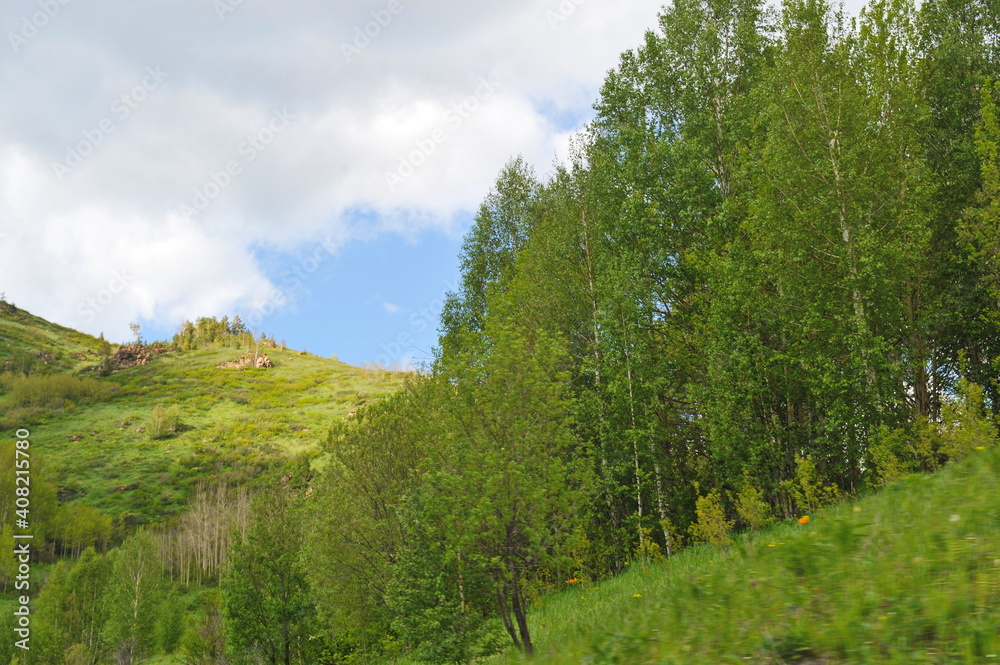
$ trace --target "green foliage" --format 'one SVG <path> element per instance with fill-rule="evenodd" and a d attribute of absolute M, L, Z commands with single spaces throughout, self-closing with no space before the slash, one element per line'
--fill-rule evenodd
<path fill-rule="evenodd" d="M 891 430 L 880 428 L 870 449 L 872 465 L 878 484 L 889 483 L 906 474 L 918 472 L 933 471 L 949 461 L 959 461 L 976 451 L 995 445 L 997 441 L 997 430 L 993 414 L 986 407 L 983 388 L 962 378 L 958 383 L 955 395 L 946 399 L 941 409 L 941 421 L 936 423 L 918 418 L 910 427 Z"/>
<path fill-rule="evenodd" d="M 173 338 L 174 347 L 181 350 L 189 350 L 201 348 L 226 347 L 247 347 L 255 342 L 253 334 L 238 315 L 231 320 L 227 316 L 220 319 L 212 317 L 202 317 L 193 322 L 185 321 Z"/>
<path fill-rule="evenodd" d="M 441 369 L 442 387 L 453 386 L 441 433 L 428 455 L 422 478 L 405 504 L 404 533 L 441 548 L 433 561 L 422 561 L 417 565 L 429 569 L 422 578 L 430 586 L 420 587 L 420 579 L 404 578 L 405 587 L 427 606 L 443 574 L 448 593 L 436 592 L 460 610 L 443 634 L 457 641 L 452 658 L 468 657 L 464 649 L 481 640 L 476 621 L 496 611 L 513 643 L 530 655 L 532 645 L 526 622 L 529 602 L 541 586 L 570 577 L 574 565 L 569 546 L 583 527 L 591 484 L 586 449 L 569 428 L 572 409 L 560 368 L 565 354 L 557 343 L 539 334 L 528 340 L 508 328 L 487 326 L 488 347 L 459 356 Z M 442 638 L 423 631 L 422 646 Z"/>
<path fill-rule="evenodd" d="M 105 597 L 108 608 L 107 620 L 104 631 L 107 648 L 117 662 L 127 665 L 140 662 L 155 649 L 157 621 L 162 601 L 164 586 L 161 563 L 152 537 L 147 532 L 140 532 L 127 540 L 120 548 L 113 550 L 109 556 L 112 569 Z"/>
<path fill-rule="evenodd" d="M 73 590 L 66 604 L 67 631 L 70 642 L 84 645 L 91 660 L 106 656 L 109 645 L 105 628 L 111 610 L 107 594 L 112 583 L 113 565 L 107 556 L 98 553 L 92 548 L 87 548 L 68 575 L 68 587 Z"/>
<path fill-rule="evenodd" d="M 661 563 L 666 560 L 660 544 L 653 538 L 653 529 L 639 526 L 640 537 L 639 542 L 634 552 L 634 558 L 641 561 L 650 562 Z"/>
<path fill-rule="evenodd" d="M 201 607 L 196 620 L 184 634 L 180 641 L 181 661 L 184 665 L 228 665 L 224 625 L 220 609 L 220 599 L 218 589 L 208 589 L 203 594 Z"/>
<path fill-rule="evenodd" d="M 302 521 L 296 498 L 285 489 L 270 489 L 257 496 L 253 504 L 251 519 L 244 536 L 230 546 L 229 557 L 221 579 L 221 610 L 224 621 L 228 645 L 237 663 L 271 662 L 276 663 L 310 663 L 313 652 L 321 645 L 310 641 L 315 607 L 300 556 L 303 538 Z"/>
<path fill-rule="evenodd" d="M 473 227 L 463 244 L 461 257 L 462 279 L 459 291 L 448 295 L 442 314 L 442 343 L 445 355 L 460 351 L 464 345 L 464 336 L 469 333 L 480 333 L 484 330 L 488 299 L 506 291 L 513 276 L 517 254 L 526 241 L 534 214 L 533 208 L 539 185 L 531 168 L 519 156 L 508 163 L 498 178 L 495 186 L 479 209 Z"/>
<path fill-rule="evenodd" d="M 976 151 L 981 161 L 982 188 L 977 194 L 972 206 L 966 210 L 964 218 L 959 226 L 960 238 L 978 267 L 983 285 L 987 288 L 994 302 L 1000 301 L 1000 205 L 1000 122 L 998 118 L 996 97 L 1000 88 L 997 82 L 986 81 L 980 88 L 980 120 L 975 129 Z"/>
<path fill-rule="evenodd" d="M 409 657 L 431 663 L 462 663 L 498 652 L 508 639 L 498 621 L 490 621 L 495 602 L 490 591 L 491 581 L 486 571 L 489 564 L 467 542 L 457 543 L 444 540 L 432 529 L 425 528 L 423 523 L 434 509 L 426 503 L 441 500 L 441 495 L 428 492 L 429 496 L 411 497 L 402 510 L 402 519 L 407 528 L 407 548 L 401 551 L 387 593 L 387 604 L 396 616 L 391 626 L 404 644 L 413 645 Z M 425 482 L 448 481 L 444 476 L 433 479 L 427 478 Z"/>
<path fill-rule="evenodd" d="M 107 399 L 118 390 L 116 385 L 94 379 L 76 377 L 65 375 L 27 375 L 1 374 L 0 384 L 7 393 L 5 404 L 14 407 L 34 407 L 48 409 L 61 408 L 72 402 L 83 402 Z"/>
<path fill-rule="evenodd" d="M 1000 587 L 994 553 L 1000 545 L 1000 523 L 994 518 L 1000 508 L 1000 449 L 983 450 L 930 476 L 912 476 L 869 497 L 818 511 L 807 525 L 785 522 L 745 536 L 743 544 L 722 557 L 715 547 L 693 546 L 661 565 L 636 565 L 623 575 L 590 586 L 570 585 L 562 592 L 545 598 L 531 620 L 536 642 L 547 646 L 534 659 L 543 665 L 595 662 L 713 664 L 727 662 L 841 662 L 845 663 L 988 662 L 1000 649 L 1000 608 L 995 600 Z M 501 664 L 522 662 L 513 650 L 496 661 Z"/>
<path fill-rule="evenodd" d="M 938 429 L 943 440 L 939 448 L 940 453 L 949 460 L 960 461 L 974 452 L 996 444 L 998 431 L 994 416 L 988 408 L 982 387 L 963 379 L 958 382 L 954 398 L 946 401 L 942 407 L 940 425 Z"/>
<path fill-rule="evenodd" d="M 30 482 L 30 497 L 29 517 L 34 547 L 40 550 L 50 541 L 59 537 L 58 533 L 63 517 L 57 495 L 57 487 L 52 478 L 51 470 L 46 456 L 36 449 L 29 449 L 29 481 L 25 481 L 22 474 L 20 481 L 16 472 L 25 470 L 25 456 L 17 457 L 15 439 L 11 437 L 0 440 L 0 521 L 0 526 L 13 527 L 18 516 L 16 503 L 18 487 L 23 494 L 26 482 Z M 3 579 L 5 584 L 10 579 Z"/>
<path fill-rule="evenodd" d="M 790 493 L 798 512 L 809 512 L 814 511 L 824 506 L 835 503 L 842 498 L 843 494 L 835 485 L 824 485 L 818 472 L 816 466 L 810 458 L 804 457 L 797 457 L 796 462 L 795 481 L 790 486 Z"/>
<path fill-rule="evenodd" d="M 52 538 L 60 543 L 61 549 L 64 553 L 70 553 L 77 556 L 89 547 L 99 546 L 103 548 L 110 542 L 112 534 L 112 521 L 110 517 L 104 514 L 99 510 L 77 501 L 64 504 L 59 508 L 52 525 Z"/>
<path fill-rule="evenodd" d="M 178 646 L 184 631 L 184 619 L 187 609 L 183 601 L 173 589 L 162 603 L 157 623 L 158 643 L 164 654 L 173 654 Z"/>
<path fill-rule="evenodd" d="M 769 504 L 764 500 L 762 491 L 753 486 L 748 474 L 745 473 L 742 484 L 736 494 L 734 502 L 737 513 L 746 525 L 754 529 L 760 529 L 770 525 L 774 521 Z"/>
<path fill-rule="evenodd" d="M 729 534 L 735 524 L 733 520 L 727 520 L 718 491 L 713 490 L 704 496 L 699 496 L 696 503 L 696 510 L 697 520 L 690 528 L 690 532 L 695 541 L 707 543 L 719 548 L 727 549 L 731 543 Z"/>
<path fill-rule="evenodd" d="M 166 408 L 159 404 L 154 406 L 150 415 L 148 423 L 148 430 L 152 439 L 162 439 L 167 438 L 176 433 L 180 425 L 180 408 L 176 405 L 172 405 Z"/>
<path fill-rule="evenodd" d="M 401 391 L 381 401 L 362 406 L 351 420 L 333 424 L 324 450 L 330 457 L 314 484 L 309 533 L 305 547 L 308 576 L 315 593 L 319 612 L 325 623 L 334 626 L 339 640 L 363 654 L 377 652 L 391 632 L 392 614 L 387 604 L 388 585 L 406 539 L 397 515 L 404 496 L 410 491 L 440 416 L 439 392 L 425 379 L 415 376 Z"/>

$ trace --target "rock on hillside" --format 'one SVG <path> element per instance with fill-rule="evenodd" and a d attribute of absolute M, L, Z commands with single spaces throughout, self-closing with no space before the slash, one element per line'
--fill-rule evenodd
<path fill-rule="evenodd" d="M 222 363 L 217 368 L 244 368 L 249 367 L 254 368 L 271 368 L 274 366 L 272 362 L 266 354 L 255 354 L 247 353 L 242 355 L 235 361 Z"/>

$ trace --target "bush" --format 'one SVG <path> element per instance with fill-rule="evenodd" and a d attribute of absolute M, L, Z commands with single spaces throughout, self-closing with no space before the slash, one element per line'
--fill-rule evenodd
<path fill-rule="evenodd" d="M 12 374 L 2 374 L 0 378 L 0 384 L 8 392 L 7 405 L 14 407 L 61 408 L 69 402 L 79 402 L 92 399 L 106 399 L 117 390 L 117 386 L 88 378 L 81 378 L 65 375 L 33 375 L 23 376 Z"/>
<path fill-rule="evenodd" d="M 178 405 L 174 405 L 166 409 L 161 405 L 156 405 L 153 409 L 150 418 L 148 428 L 150 435 L 153 440 L 167 438 L 176 433 L 180 424 L 179 418 L 180 412 Z"/>
<path fill-rule="evenodd" d="M 997 442 L 996 423 L 986 407 L 982 387 L 961 379 L 956 388 L 956 394 L 942 405 L 940 422 L 932 422 L 922 416 L 906 428 L 891 430 L 883 426 L 877 431 L 869 448 L 869 457 L 874 476 L 872 485 L 887 484 L 906 474 L 933 471 L 949 461 L 960 461 L 977 449 L 989 448 Z"/>
<path fill-rule="evenodd" d="M 750 481 L 749 474 L 745 473 L 743 482 L 736 495 L 735 504 L 738 515 L 748 526 L 754 529 L 760 529 L 769 525 L 774 521 L 770 507 L 763 499 L 763 492 L 755 487 Z"/>
<path fill-rule="evenodd" d="M 714 490 L 707 495 L 698 497 L 696 504 L 697 521 L 690 527 L 691 536 L 697 541 L 708 543 L 720 548 L 726 548 L 730 545 L 729 533 L 736 522 L 730 520 L 726 520 L 720 497 L 717 491 Z"/>
<path fill-rule="evenodd" d="M 824 506 L 835 503 L 841 499 L 843 495 L 840 489 L 834 485 L 824 485 L 815 465 L 809 457 L 797 457 L 796 462 L 795 482 L 791 484 L 791 496 L 799 511 L 812 512 Z"/>

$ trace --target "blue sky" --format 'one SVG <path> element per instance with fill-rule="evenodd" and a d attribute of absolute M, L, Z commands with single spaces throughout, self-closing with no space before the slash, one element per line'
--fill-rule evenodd
<path fill-rule="evenodd" d="M 287 304 L 274 309 L 246 310 L 238 312 L 244 320 L 256 323 L 258 331 L 274 335 L 278 341 L 284 340 L 290 347 L 325 357 L 333 355 L 350 364 L 378 363 L 388 367 L 418 366 L 429 359 L 436 343 L 440 309 L 446 292 L 455 289 L 459 281 L 458 266 L 461 238 L 458 232 L 427 230 L 408 238 L 399 234 L 386 234 L 349 243 L 333 257 L 321 252 L 319 261 L 314 258 L 317 245 L 306 245 L 291 253 L 260 249 L 255 253 L 264 270 L 283 291 Z M 140 319 L 146 338 L 170 339 L 175 328 Z M 463 228 L 472 221 L 469 214 L 455 228 Z"/>
<path fill-rule="evenodd" d="M 307 0 L 151 0 L 133 4 L 104 0 L 8 0 L 0 11 L 0 213 L 0 290 L 15 304 L 55 322 L 115 340 L 127 340 L 130 321 L 140 321 L 148 338 L 169 338 L 185 319 L 240 314 L 288 345 L 350 362 L 404 365 L 427 358 L 435 341 L 436 313 L 442 295 L 457 279 L 460 239 L 505 162 L 519 154 L 543 177 L 588 120 L 602 82 L 623 51 L 640 46 L 645 30 L 655 28 L 660 2 L 601 0 L 512 0 L 502 3 L 471 3 L 466 0 L 360 0 L 349 3 Z"/>

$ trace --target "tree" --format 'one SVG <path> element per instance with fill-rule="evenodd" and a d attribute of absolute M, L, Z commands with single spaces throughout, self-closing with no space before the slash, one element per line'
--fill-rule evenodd
<path fill-rule="evenodd" d="M 513 267 L 517 254 L 527 240 L 535 208 L 538 186 L 533 170 L 519 157 L 509 162 L 499 176 L 494 187 L 478 211 L 472 228 L 464 241 L 460 258 L 462 275 L 461 284 L 458 293 L 448 293 L 441 317 L 442 321 L 441 347 L 445 356 L 461 350 L 464 345 L 463 336 L 467 333 L 477 333 L 483 330 L 487 308 L 487 300 L 491 293 L 505 291 L 513 274 Z"/>
<path fill-rule="evenodd" d="M 140 324 L 133 321 L 128 324 L 131 333 L 134 339 L 134 343 L 140 345 L 143 343 Z"/>
<path fill-rule="evenodd" d="M 224 623 L 220 610 L 220 597 L 217 589 L 210 589 L 203 594 L 202 604 L 197 622 L 181 639 L 181 662 L 185 665 L 230 665 L 226 653 L 226 647 Z"/>
<path fill-rule="evenodd" d="M 587 522 L 593 472 L 587 451 L 570 427 L 571 404 L 567 389 L 566 359 L 560 343 L 540 333 L 530 340 L 508 327 L 488 324 L 477 345 L 441 365 L 438 379 L 453 393 L 444 430 L 452 434 L 440 437 L 426 461 L 420 483 L 407 499 L 405 527 L 416 543 L 432 543 L 438 554 L 419 557 L 438 562 L 436 571 L 425 571 L 422 580 L 438 585 L 435 573 L 449 577 L 443 588 L 450 591 L 452 608 L 482 612 L 485 592 L 515 647 L 531 655 L 533 648 L 527 618 L 530 601 L 542 586 L 578 570 L 572 548 Z M 454 615 L 444 625 L 463 630 L 470 626 Z M 420 580 L 402 579 L 403 587 L 419 589 Z M 415 598 L 426 598 L 427 586 Z"/>
<path fill-rule="evenodd" d="M 110 607 L 106 600 L 114 568 L 106 555 L 98 554 L 93 547 L 87 547 L 67 576 L 67 584 L 71 592 L 66 602 L 67 632 L 70 644 L 82 644 L 92 661 L 100 659 L 107 651 L 108 644 L 105 639 L 104 628 L 108 619 Z"/>
<path fill-rule="evenodd" d="M 147 532 L 140 532 L 127 540 L 124 544 L 109 555 L 112 569 L 106 596 L 108 615 L 105 631 L 105 639 L 116 665 L 131 665 L 142 662 L 156 644 L 156 621 L 162 598 L 163 585 L 162 568 L 153 539 Z"/>
<path fill-rule="evenodd" d="M 977 151 L 982 163 L 982 187 L 974 201 L 974 205 L 967 209 L 962 223 L 959 228 L 960 235 L 972 258 L 980 267 L 981 281 L 995 303 L 1000 303 L 1000 122 L 998 118 L 996 97 L 1000 95 L 1000 84 L 987 82 L 981 89 L 981 123 L 976 129 Z"/>
<path fill-rule="evenodd" d="M 340 642 L 363 653 L 375 653 L 392 632 L 392 617 L 386 598 L 400 552 L 409 546 L 396 513 L 404 497 L 411 490 L 417 470 L 425 457 L 429 442 L 439 437 L 441 418 L 441 390 L 423 377 L 415 377 L 401 390 L 383 400 L 362 406 L 352 419 L 334 425 L 323 449 L 331 458 L 316 480 L 309 510 L 309 531 L 304 552 L 319 613 Z"/>
<path fill-rule="evenodd" d="M 964 211 L 980 205 L 975 200 L 983 185 L 982 153 L 977 149 L 976 127 L 982 124 L 982 91 L 988 81 L 1000 79 L 1000 55 L 996 46 L 1000 37 L 1000 7 L 995 0 L 931 0 L 920 4 L 918 23 L 920 85 L 929 110 L 919 125 L 925 157 L 934 174 L 934 205 L 931 272 L 925 280 L 925 300 L 935 308 L 925 324 L 930 349 L 928 367 L 931 385 L 937 394 L 930 407 L 919 413 L 931 419 L 938 418 L 943 396 L 952 391 L 954 378 L 961 374 L 982 385 L 995 403 L 1000 396 L 993 380 L 995 370 L 992 364 L 997 355 L 997 324 L 989 314 L 996 307 L 988 292 L 989 267 L 969 255 L 968 238 L 960 238 Z"/>
<path fill-rule="evenodd" d="M 221 579 L 222 609 L 229 645 L 238 663 L 262 660 L 273 665 L 290 665 L 310 662 L 312 620 L 315 612 L 311 593 L 300 558 L 303 536 L 298 500 L 283 488 L 272 489 L 263 492 L 255 498 L 245 536 L 233 541 Z"/>

